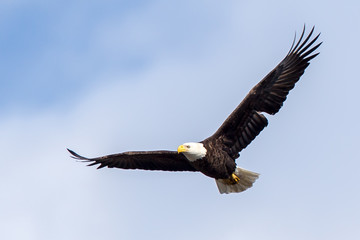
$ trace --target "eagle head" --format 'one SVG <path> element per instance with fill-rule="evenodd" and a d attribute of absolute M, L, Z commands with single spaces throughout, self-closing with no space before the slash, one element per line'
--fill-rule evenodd
<path fill-rule="evenodd" d="M 177 150 L 179 154 L 180 153 L 183 153 L 188 160 L 190 161 L 194 161 L 202 158 L 205 157 L 207 151 L 203 144 L 202 143 L 188 142 L 190 143 L 185 143 L 179 146 Z"/>

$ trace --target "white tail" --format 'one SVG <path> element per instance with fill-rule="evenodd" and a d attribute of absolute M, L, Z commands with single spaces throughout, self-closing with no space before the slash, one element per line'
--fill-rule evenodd
<path fill-rule="evenodd" d="M 236 184 L 232 183 L 227 179 L 216 179 L 216 183 L 221 194 L 226 193 L 226 194 L 230 193 L 239 192 L 245 191 L 246 189 L 250 188 L 259 176 L 259 174 L 254 172 L 249 171 L 245 169 L 238 167 L 235 170 L 235 175 L 240 179 L 239 182 L 235 183 Z"/>

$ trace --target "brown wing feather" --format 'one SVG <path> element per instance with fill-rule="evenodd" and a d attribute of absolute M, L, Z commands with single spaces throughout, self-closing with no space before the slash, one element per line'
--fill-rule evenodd
<path fill-rule="evenodd" d="M 313 28 L 304 41 L 302 41 L 305 30 L 305 26 L 302 33 L 302 35 L 294 47 L 295 39 L 289 52 L 285 58 L 263 79 L 251 90 L 245 98 L 225 121 L 215 134 L 208 139 L 217 138 L 222 139 L 227 151 L 235 159 L 240 155 L 237 153 L 243 149 L 267 126 L 268 122 L 265 116 L 260 112 L 265 112 L 269 114 L 276 114 L 282 106 L 290 90 L 294 88 L 295 84 L 303 74 L 311 59 L 317 56 L 320 53 L 311 54 L 322 44 L 320 43 L 310 48 L 318 38 L 320 33 L 314 39 L 309 42 L 314 30 Z"/>
<path fill-rule="evenodd" d="M 88 158 L 81 156 L 70 149 L 66 149 L 71 153 L 73 158 L 90 163 L 88 166 L 91 166 L 99 164 L 98 168 L 108 167 L 109 168 L 136 169 L 151 170 L 176 171 L 198 171 L 193 168 L 183 154 L 179 154 L 174 151 L 147 151 L 127 152 L 116 154 L 108 155 L 100 157 L 94 158 Z"/>

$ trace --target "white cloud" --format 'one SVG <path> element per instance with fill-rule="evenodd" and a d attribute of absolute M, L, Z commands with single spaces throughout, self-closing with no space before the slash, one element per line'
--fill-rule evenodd
<path fill-rule="evenodd" d="M 248 7 L 241 5 L 244 15 L 236 14 L 237 3 L 219 10 L 219 25 L 210 30 L 193 35 L 194 40 L 177 38 L 187 31 L 174 30 L 169 40 L 161 42 L 172 24 L 162 22 L 167 18 L 178 26 L 190 26 L 191 21 L 204 17 L 193 10 L 186 24 L 181 25 L 182 14 L 176 15 L 175 7 L 159 1 L 158 5 L 141 8 L 139 12 L 134 11 L 118 29 L 114 20 L 106 19 L 97 26 L 89 41 L 94 48 L 91 54 L 78 55 L 75 61 L 88 61 L 87 56 L 97 54 L 110 57 L 127 50 L 130 54 L 138 48 L 152 59 L 149 66 L 136 73 L 106 68 L 92 75 L 93 69 L 89 69 L 90 84 L 69 101 L 59 107 L 38 111 L 12 112 L 0 121 L 1 166 L 0 170 L 1 208 L 0 224 L 5 227 L 0 234 L 3 239 L 85 239 L 153 238 L 158 237 L 176 239 L 197 238 L 262 239 L 266 236 L 278 239 L 338 239 L 341 232 L 350 232 L 353 237 L 359 234 L 356 227 L 359 196 L 356 192 L 358 162 L 349 139 L 356 143 L 356 112 L 351 112 L 350 125 L 343 124 L 350 109 L 357 109 L 350 103 L 345 104 L 346 112 L 341 112 L 343 103 L 334 102 L 333 92 L 354 102 L 357 83 L 342 79 L 333 90 L 334 80 L 327 70 L 334 67 L 332 59 L 342 59 L 340 55 L 330 57 L 327 50 L 316 59 L 289 97 L 280 113 L 270 119 L 269 127 L 241 155 L 238 164 L 262 174 L 253 188 L 242 194 L 226 196 L 218 194 L 214 181 L 196 173 L 171 173 L 89 168 L 71 159 L 64 148 L 69 147 L 89 157 L 128 150 L 157 149 L 175 149 L 178 144 L 190 140 L 199 140 L 213 133 L 254 84 L 270 70 L 287 53 L 295 29 L 286 25 L 278 28 L 291 28 L 290 32 L 261 26 L 276 25 L 280 20 L 273 17 L 252 22 L 255 6 Z M 209 20 L 216 8 L 199 11 Z M 154 20 L 149 20 L 161 12 L 163 6 L 172 9 Z M 64 55 L 64 60 L 71 63 L 74 59 L 72 54 Z M 178 44 L 162 46 L 170 40 Z M 124 32 L 128 39 L 120 39 Z M 284 12 L 272 9 L 279 14 Z"/>

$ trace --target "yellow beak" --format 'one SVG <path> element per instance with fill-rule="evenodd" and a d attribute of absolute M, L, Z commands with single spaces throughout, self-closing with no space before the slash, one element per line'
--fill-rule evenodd
<path fill-rule="evenodd" d="M 179 153 L 185 152 L 189 149 L 183 145 L 180 145 L 177 150 L 178 154 Z"/>

